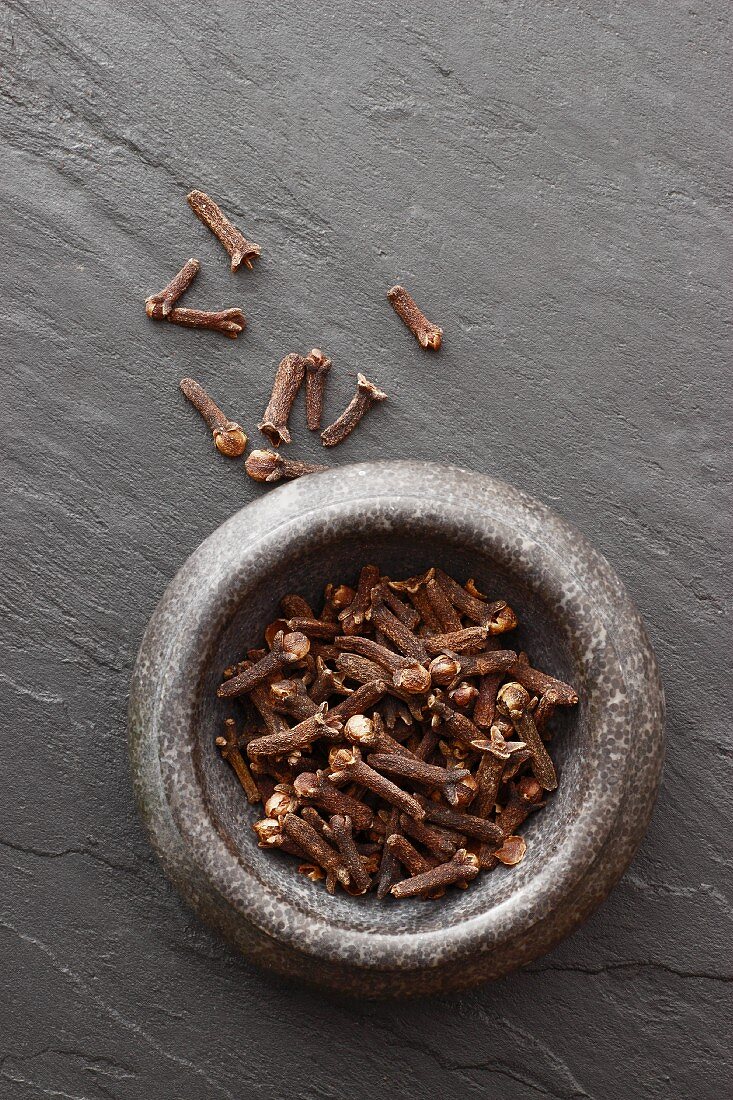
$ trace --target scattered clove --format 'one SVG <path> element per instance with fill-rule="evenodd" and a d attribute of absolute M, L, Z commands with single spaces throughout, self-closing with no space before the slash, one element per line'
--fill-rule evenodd
<path fill-rule="evenodd" d="M 321 472 L 330 468 L 325 465 L 313 464 L 290 458 L 285 457 L 273 451 L 261 449 L 250 452 L 245 462 L 245 468 L 248 475 L 256 481 L 270 483 L 279 481 L 283 479 L 291 480 L 306 475 Z"/>
<path fill-rule="evenodd" d="M 235 340 L 246 327 L 246 320 L 240 308 L 234 308 L 217 311 L 205 311 L 201 310 L 175 307 L 164 317 L 168 322 L 184 327 L 208 329 L 219 332 Z"/>
<path fill-rule="evenodd" d="M 348 437 L 374 403 L 384 401 L 388 396 L 373 383 L 366 379 L 364 375 L 358 374 L 356 394 L 339 418 L 321 433 L 321 439 L 324 446 L 329 447 L 338 445 Z"/>
<path fill-rule="evenodd" d="M 248 438 L 239 424 L 229 420 L 199 383 L 190 378 L 183 378 L 180 383 L 180 388 L 183 394 L 202 416 L 212 433 L 217 450 L 228 457 L 239 457 L 244 452 Z"/>
<path fill-rule="evenodd" d="M 185 292 L 194 280 L 200 269 L 200 264 L 197 259 L 191 258 L 166 286 L 163 290 L 148 297 L 145 303 L 147 315 L 154 320 L 165 319 L 169 316 L 174 304 Z"/>
<path fill-rule="evenodd" d="M 325 356 L 319 348 L 313 348 L 304 361 L 306 376 L 305 380 L 306 390 L 305 398 L 307 427 L 311 431 L 320 431 L 327 374 L 330 370 L 332 365 L 331 360 Z"/>
<path fill-rule="evenodd" d="M 396 313 L 404 322 L 423 348 L 428 348 L 436 351 L 441 347 L 443 334 L 442 328 L 430 322 L 419 308 L 409 292 L 403 286 L 395 285 L 387 293 L 387 297 Z"/>
<path fill-rule="evenodd" d="M 243 263 L 251 269 L 253 259 L 261 255 L 261 249 L 259 245 L 249 242 L 244 236 L 226 217 L 218 205 L 204 191 L 194 190 L 187 195 L 187 201 L 195 214 L 214 234 L 224 247 L 231 258 L 231 268 L 233 272 Z"/>
<path fill-rule="evenodd" d="M 305 375 L 305 360 L 299 355 L 292 353 L 285 356 L 280 362 L 276 371 L 270 401 L 257 428 L 269 439 L 273 446 L 277 447 L 282 443 L 290 443 L 291 439 L 287 424 L 291 410 Z"/>

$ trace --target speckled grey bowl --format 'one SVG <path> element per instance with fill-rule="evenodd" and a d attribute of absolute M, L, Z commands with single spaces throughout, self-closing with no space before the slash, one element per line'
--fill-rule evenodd
<path fill-rule="evenodd" d="M 421 993 L 463 987 L 502 975 L 540 955 L 575 928 L 598 905 L 627 867 L 647 826 L 658 785 L 663 757 L 663 695 L 652 650 L 638 615 L 610 565 L 581 536 L 547 508 L 500 481 L 468 471 L 426 464 L 389 462 L 348 466 L 279 487 L 234 515 L 200 546 L 173 580 L 151 620 L 141 646 L 131 688 L 130 733 L 132 769 L 139 807 L 166 873 L 197 912 L 251 959 L 280 973 L 349 992 L 372 995 Z M 552 748 L 560 773 L 559 790 L 525 826 L 528 854 L 518 868 L 500 868 L 435 903 L 332 896 L 295 873 L 290 858 L 258 849 L 250 825 L 256 816 L 212 742 L 229 707 L 214 696 L 224 668 L 257 642 L 283 594 L 296 590 L 317 601 L 327 580 L 354 582 L 361 564 L 375 560 L 390 576 L 409 576 L 436 563 L 461 580 L 473 575 L 484 591 L 507 598 L 521 617 L 515 644 L 526 648 L 536 664 L 578 687 L 581 705 L 564 715 Z"/>

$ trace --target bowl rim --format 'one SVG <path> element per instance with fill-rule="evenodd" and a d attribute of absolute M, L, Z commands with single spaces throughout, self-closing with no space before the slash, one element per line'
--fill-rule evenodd
<path fill-rule="evenodd" d="M 191 871 L 253 927 L 299 953 L 342 965 L 402 971 L 457 962 L 476 952 L 484 953 L 525 934 L 580 890 L 618 824 L 620 813 L 634 813 L 641 827 L 630 832 L 593 894 L 602 899 L 629 863 L 648 821 L 659 781 L 663 752 L 663 693 L 651 647 L 636 609 L 608 562 L 574 528 L 545 505 L 496 478 L 452 466 L 406 461 L 355 463 L 283 486 L 239 510 L 207 538 L 182 566 L 154 612 L 142 642 L 133 677 L 130 705 L 130 746 L 139 804 L 164 867 L 172 859 L 171 842 L 148 810 L 153 797 L 151 785 L 159 781 L 171 825 L 185 848 Z M 194 762 L 185 760 L 185 748 L 166 741 L 164 724 L 168 695 L 175 690 L 175 678 L 170 671 L 170 651 L 185 627 L 195 641 L 203 612 L 215 599 L 225 606 L 237 587 L 237 566 L 255 552 L 270 553 L 286 528 L 316 514 L 325 522 L 329 512 L 356 518 L 387 500 L 403 510 L 433 503 L 456 523 L 486 529 L 489 521 L 555 567 L 558 578 L 574 580 L 604 622 L 620 667 L 626 671 L 629 658 L 642 656 L 643 682 L 618 721 L 635 722 L 642 731 L 634 753 L 623 755 L 601 802 L 586 790 L 577 817 L 586 830 L 572 829 L 572 848 L 553 853 L 534 877 L 497 905 L 440 928 L 385 932 L 348 928 L 309 913 L 305 930 L 302 909 L 290 899 L 263 893 L 263 882 L 228 845 L 208 815 L 201 790 L 195 787 Z M 629 775 L 643 755 L 652 763 L 640 774 Z M 568 552 L 572 568 L 557 554 L 557 546 Z M 584 904 L 578 903 L 576 924 L 585 918 Z M 458 497 L 457 485 L 471 490 Z M 182 604 L 192 618 L 181 617 Z M 179 783 L 182 768 L 188 781 Z"/>

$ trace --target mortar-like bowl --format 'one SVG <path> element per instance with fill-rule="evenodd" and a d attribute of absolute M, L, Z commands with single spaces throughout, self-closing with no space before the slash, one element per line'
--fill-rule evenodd
<path fill-rule="evenodd" d="M 285 975 L 360 995 L 417 994 L 469 986 L 502 975 L 542 954 L 579 925 L 607 894 L 628 865 L 647 827 L 659 781 L 663 756 L 663 694 L 652 650 L 637 612 L 607 561 L 577 532 L 546 507 L 501 481 L 464 470 L 413 461 L 350 465 L 279 487 L 241 510 L 206 539 L 175 576 L 150 621 L 140 649 L 131 687 L 130 732 L 132 771 L 141 813 L 166 873 L 196 912 L 252 960 Z M 373 893 L 362 897 L 334 896 L 296 873 L 293 858 L 258 848 L 251 825 L 262 809 L 248 805 L 234 774 L 213 745 L 232 704 L 215 698 L 224 668 L 260 642 L 264 626 L 277 617 L 279 598 L 294 591 L 317 603 L 327 581 L 355 583 L 361 564 L 375 561 L 390 577 L 407 577 L 436 564 L 462 581 L 472 575 L 483 592 L 507 599 L 521 619 L 511 646 L 527 650 L 534 664 L 576 686 L 581 704 L 562 714 L 552 746 L 560 777 L 559 788 L 522 829 L 529 848 L 523 863 L 482 875 L 466 890 L 449 891 L 440 901 L 378 901 Z"/>

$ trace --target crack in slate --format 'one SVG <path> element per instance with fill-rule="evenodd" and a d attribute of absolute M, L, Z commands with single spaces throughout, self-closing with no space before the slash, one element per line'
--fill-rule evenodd
<path fill-rule="evenodd" d="M 172 1063 L 192 1072 L 205 1081 L 208 1086 L 225 1096 L 230 1100 L 240 1100 L 237 1096 L 194 1062 L 166 1049 L 137 1022 L 127 1017 L 98 995 L 85 980 L 62 961 L 48 944 L 33 936 L 20 930 L 8 921 L 0 917 L 0 926 L 14 935 L 23 942 L 35 948 L 45 955 L 54 969 L 69 980 L 79 993 L 107 1014 L 121 1027 L 134 1035 L 159 1055 Z"/>
<path fill-rule="evenodd" d="M 679 970 L 667 964 L 650 960 L 629 960 L 615 963 L 604 964 L 597 967 L 586 966 L 565 966 L 552 964 L 543 966 L 535 966 L 526 968 L 525 973 L 543 973 L 553 971 L 560 973 L 574 973 L 595 976 L 621 971 L 639 969 L 654 969 L 662 971 L 683 979 L 701 979 L 725 983 L 733 982 L 733 975 L 717 974 L 705 971 L 687 971 Z"/>

